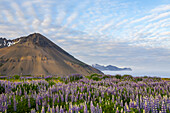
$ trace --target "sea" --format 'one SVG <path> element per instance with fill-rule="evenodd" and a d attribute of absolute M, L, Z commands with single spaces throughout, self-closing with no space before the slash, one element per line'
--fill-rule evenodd
<path fill-rule="evenodd" d="M 153 71 L 146 71 L 148 72 L 144 71 L 135 71 L 131 70 L 133 71 L 102 71 L 104 74 L 109 75 L 117 75 L 115 74 L 125 75 L 126 74 L 131 75 L 135 77 L 144 77 L 142 76 L 155 77 L 166 78 L 170 78 L 170 72 L 164 72 L 166 71 L 160 72 L 162 71 L 157 71 L 151 72 Z"/>

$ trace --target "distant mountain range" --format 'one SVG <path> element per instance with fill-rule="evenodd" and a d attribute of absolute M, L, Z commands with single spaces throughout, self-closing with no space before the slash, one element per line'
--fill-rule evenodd
<path fill-rule="evenodd" d="M 88 75 L 94 73 L 103 74 L 103 73 L 95 68 L 91 67 L 90 65 L 86 64 L 75 58 L 71 55 L 61 48 L 44 36 L 38 33 L 34 33 L 27 36 L 22 37 L 14 39 L 15 40 L 8 40 L 4 38 L 0 38 L 0 74 L 5 75 L 20 75 L 18 74 L 27 75 L 62 75 L 77 74 Z"/>
<path fill-rule="evenodd" d="M 132 69 L 130 68 L 121 68 L 114 66 L 110 65 L 104 66 L 98 64 L 94 64 L 91 66 L 101 71 L 132 71 Z"/>

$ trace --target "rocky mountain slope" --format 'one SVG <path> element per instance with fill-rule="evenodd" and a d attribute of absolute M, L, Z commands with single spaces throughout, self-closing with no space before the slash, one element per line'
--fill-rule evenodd
<path fill-rule="evenodd" d="M 35 34 L 31 34 L 28 36 L 23 37 L 8 41 L 9 40 L 3 39 L 1 37 L 0 60 L 0 74 L 7 75 L 12 75 L 16 74 L 29 75 L 27 74 L 36 75 L 65 75 L 78 73 L 80 74 L 87 75 L 93 73 L 97 73 L 102 74 L 102 72 L 78 60 L 58 46 L 44 36 L 38 33 L 33 33 Z M 11 47 L 7 44 L 6 43 L 10 42 Z"/>

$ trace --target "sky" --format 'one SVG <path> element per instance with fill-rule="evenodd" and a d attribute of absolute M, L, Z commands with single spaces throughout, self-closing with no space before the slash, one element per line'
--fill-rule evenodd
<path fill-rule="evenodd" d="M 0 37 L 4 37 L 8 39 L 12 39 L 31 34 L 36 32 L 40 33 L 48 38 L 65 50 L 78 59 L 90 65 L 92 64 L 113 65 L 121 67 L 129 67 L 135 70 L 153 72 L 162 72 L 170 75 L 170 0 L 0 0 Z"/>

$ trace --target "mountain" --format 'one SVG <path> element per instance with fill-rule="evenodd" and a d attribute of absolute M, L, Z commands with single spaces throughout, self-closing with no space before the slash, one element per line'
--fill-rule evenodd
<path fill-rule="evenodd" d="M 79 73 L 79 74 L 88 75 L 92 73 L 96 73 L 103 74 L 102 72 L 78 60 L 58 46 L 44 36 L 38 33 L 33 33 L 35 34 L 31 34 L 28 36 L 22 37 L 12 40 L 8 40 L 4 38 L 1 38 L 0 41 L 1 48 L 0 49 L 0 74 L 7 75 L 13 75 L 17 74 L 28 75 L 41 75 L 39 74 L 46 75 L 65 75 Z"/>
<path fill-rule="evenodd" d="M 132 71 L 132 69 L 130 68 L 121 68 L 114 66 L 110 65 L 106 66 L 103 66 L 98 64 L 94 64 L 91 66 L 101 71 Z"/>

